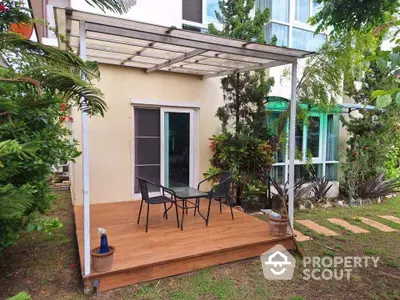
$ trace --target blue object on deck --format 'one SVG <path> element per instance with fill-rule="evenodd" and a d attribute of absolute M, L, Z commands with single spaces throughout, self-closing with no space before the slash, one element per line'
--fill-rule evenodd
<path fill-rule="evenodd" d="M 109 252 L 109 247 L 107 239 L 106 230 L 103 228 L 98 228 L 100 234 L 101 232 L 100 248 L 99 252 L 100 254 L 104 254 Z"/>

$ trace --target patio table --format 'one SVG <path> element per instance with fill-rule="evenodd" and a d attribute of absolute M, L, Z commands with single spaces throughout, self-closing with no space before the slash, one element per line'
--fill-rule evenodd
<path fill-rule="evenodd" d="M 173 188 L 168 188 L 174 191 L 176 199 L 177 201 L 182 200 L 182 205 L 180 205 L 176 201 L 176 205 L 180 208 L 182 208 L 181 226 L 181 230 L 183 230 L 183 223 L 185 212 L 186 210 L 186 214 L 188 213 L 188 209 L 194 209 L 194 215 L 196 215 L 196 211 L 207 223 L 207 219 L 201 213 L 199 209 L 200 202 L 199 199 L 203 197 L 207 197 L 208 193 L 199 190 L 191 187 L 177 187 Z M 190 201 L 190 199 L 195 199 L 195 202 Z M 191 206 L 187 205 L 190 204 Z"/>

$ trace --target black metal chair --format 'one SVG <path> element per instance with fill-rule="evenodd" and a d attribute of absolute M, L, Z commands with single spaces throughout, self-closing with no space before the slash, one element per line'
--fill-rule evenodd
<path fill-rule="evenodd" d="M 219 182 L 212 187 L 210 191 L 207 192 L 209 201 L 208 209 L 207 213 L 206 224 L 208 226 L 210 211 L 212 198 L 219 202 L 220 209 L 220 213 L 222 213 L 222 202 L 224 198 L 230 208 L 232 219 L 234 221 L 234 216 L 232 206 L 230 193 L 232 180 L 232 172 L 224 171 L 217 174 L 211 176 L 199 182 L 197 189 L 201 190 L 200 189 L 201 184 L 205 182 L 219 178 Z"/>
<path fill-rule="evenodd" d="M 151 204 L 164 204 L 164 211 L 163 218 L 168 219 L 168 211 L 175 205 L 176 210 L 177 224 L 178 228 L 180 227 L 179 222 L 178 211 L 176 203 L 176 196 L 174 191 L 163 186 L 150 181 L 140 177 L 137 177 L 139 182 L 140 189 L 142 197 L 140 208 L 138 216 L 137 224 L 139 224 L 142 210 L 143 203 L 144 201 L 147 205 L 146 228 L 146 232 L 148 232 L 148 228 L 149 210 Z M 151 185 L 160 188 L 162 194 L 158 196 L 150 197 L 149 194 L 148 185 Z M 168 209 L 167 207 L 167 203 L 170 203 L 171 205 Z M 167 198 L 166 193 L 172 196 Z"/>

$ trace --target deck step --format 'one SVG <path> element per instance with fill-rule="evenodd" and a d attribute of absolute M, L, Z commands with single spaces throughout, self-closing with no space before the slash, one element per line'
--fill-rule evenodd
<path fill-rule="evenodd" d="M 327 236 L 336 236 L 339 234 L 335 232 L 310 220 L 296 220 L 296 222 L 320 234 Z"/>
<path fill-rule="evenodd" d="M 369 231 L 358 226 L 353 225 L 341 219 L 335 218 L 329 218 L 328 221 L 336 225 L 342 226 L 343 227 L 347 230 L 351 231 L 353 233 L 369 233 Z"/>

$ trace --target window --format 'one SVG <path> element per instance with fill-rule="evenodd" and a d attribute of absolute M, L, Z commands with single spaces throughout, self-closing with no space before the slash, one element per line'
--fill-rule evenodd
<path fill-rule="evenodd" d="M 322 4 L 319 4 L 315 2 L 317 1 L 312 1 L 312 8 L 311 15 L 313 16 L 317 14 L 322 8 Z"/>
<path fill-rule="evenodd" d="M 304 50 L 309 51 L 316 51 L 324 44 L 326 40 L 326 35 L 324 34 L 320 34 L 316 35 L 315 36 L 313 32 L 297 28 L 293 28 L 293 32 L 292 47 L 296 49 Z"/>
<path fill-rule="evenodd" d="M 296 155 L 296 159 L 301 160 L 303 160 L 304 155 L 303 154 L 303 143 L 304 131 L 304 127 L 301 123 L 301 125 L 296 125 L 295 132 L 295 137 Z M 298 157 L 299 156 L 301 157 Z"/>
<path fill-rule="evenodd" d="M 310 16 L 310 1 L 308 0 L 296 0 L 295 15 L 295 19 L 298 21 L 306 23 L 308 20 Z"/>
<path fill-rule="evenodd" d="M 279 46 L 288 47 L 289 43 L 289 26 L 279 24 L 271 22 L 266 27 L 266 38 L 267 42 L 270 42 L 275 35 L 277 39 L 277 45 Z"/>
<path fill-rule="evenodd" d="M 136 108 L 134 117 L 135 127 L 135 177 L 140 176 L 157 183 L 160 183 L 160 111 L 157 109 L 146 109 Z M 139 193 L 139 185 L 136 177 L 135 180 L 135 193 Z M 149 191 L 153 192 L 159 190 L 155 187 L 150 185 Z"/>
<path fill-rule="evenodd" d="M 307 129 L 308 129 L 307 138 L 308 152 L 311 153 L 311 154 L 313 158 L 318 158 L 319 156 L 320 140 L 320 130 L 321 126 L 320 121 L 320 117 L 311 116 L 308 120 L 309 122 Z"/>
<path fill-rule="evenodd" d="M 267 116 L 267 121 L 272 134 L 276 134 L 278 130 L 278 125 L 277 121 L 280 116 L 281 113 L 279 112 L 269 112 Z M 285 162 L 286 145 L 281 145 L 280 149 L 274 155 L 275 162 Z"/>
<path fill-rule="evenodd" d="M 328 115 L 327 118 L 327 139 L 326 156 L 326 160 L 329 161 L 338 161 L 338 149 L 339 125 L 339 117 L 336 115 Z"/>
<path fill-rule="evenodd" d="M 183 19 L 189 21 L 198 23 L 202 23 L 203 21 L 203 0 L 183 0 Z"/>
<path fill-rule="evenodd" d="M 307 113 L 307 120 L 304 124 L 299 122 L 296 124 L 295 141 L 296 152 L 295 155 L 295 180 L 303 179 L 306 180 L 314 176 L 321 178 L 324 176 L 330 180 L 337 180 L 339 163 L 338 158 L 339 115 L 335 113 L 335 109 L 327 113 L 322 113 L 318 110 L 304 104 L 299 104 L 302 109 L 308 108 L 303 112 Z M 275 153 L 275 161 L 271 176 L 280 183 L 284 183 L 288 181 L 289 164 L 288 151 L 289 124 L 287 122 L 286 129 L 286 134 L 287 140 L 281 150 Z M 276 129 L 276 120 L 284 109 L 288 108 L 288 102 L 282 102 L 282 100 L 270 100 L 267 104 L 267 120 L 273 134 Z"/>
<path fill-rule="evenodd" d="M 270 8 L 271 20 L 274 20 L 284 22 L 289 22 L 289 10 L 290 0 L 258 0 L 256 3 L 256 9 L 259 9 L 263 11 L 267 8 Z"/>
<path fill-rule="evenodd" d="M 208 23 L 212 23 L 214 24 L 219 23 L 219 22 L 216 16 L 216 11 L 220 13 L 220 9 L 219 7 L 218 0 L 207 0 L 207 21 Z"/>

